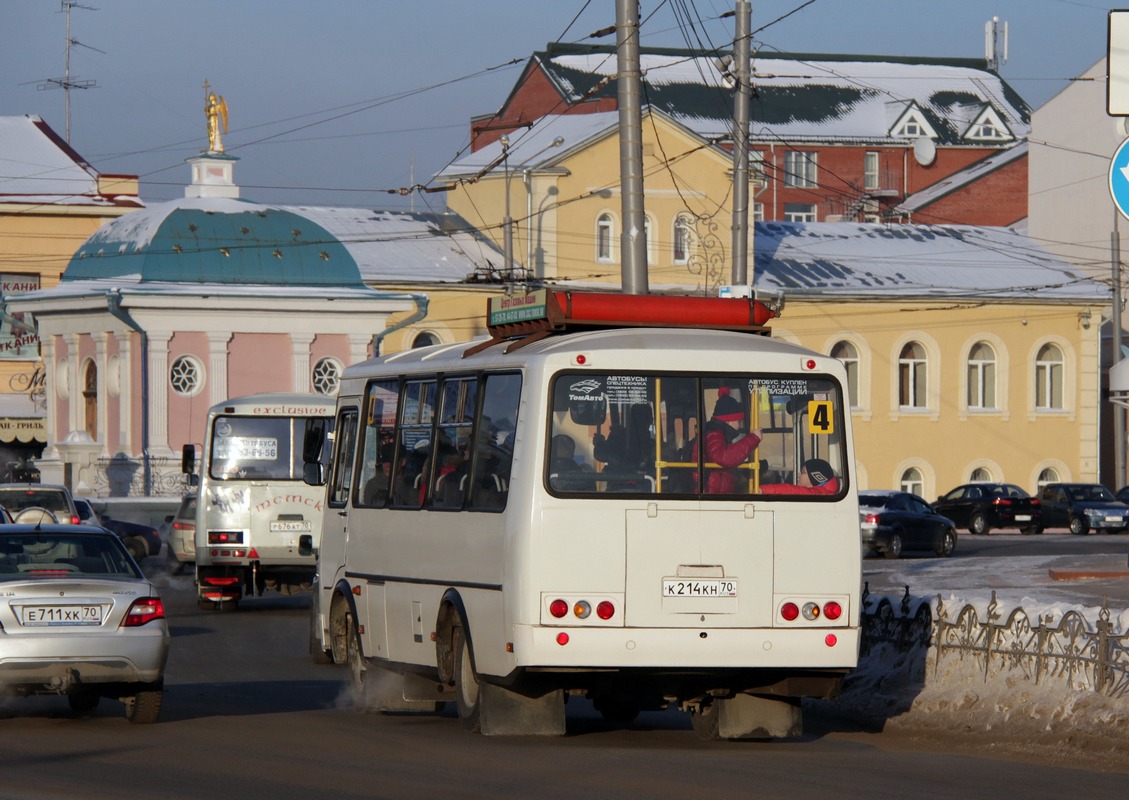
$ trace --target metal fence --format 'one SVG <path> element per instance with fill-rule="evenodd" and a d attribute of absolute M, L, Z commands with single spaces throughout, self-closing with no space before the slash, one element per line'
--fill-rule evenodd
<path fill-rule="evenodd" d="M 1057 684 L 1078 691 L 1091 691 L 1112 698 L 1129 697 L 1129 632 L 1114 634 L 1109 606 L 1104 604 L 1092 625 L 1079 611 L 1069 610 L 1056 620 L 1051 614 L 1034 619 L 1020 606 L 1003 617 L 994 591 L 983 619 L 971 603 L 950 610 L 937 595 L 935 602 L 910 596 L 908 586 L 899 603 L 886 597 L 874 598 L 864 589 L 863 600 L 861 657 L 865 657 L 877 644 L 890 644 L 905 652 L 919 647 L 932 648 L 931 661 L 935 675 L 947 659 L 971 660 L 986 681 L 1001 673 L 1020 674 L 1037 685 Z"/>

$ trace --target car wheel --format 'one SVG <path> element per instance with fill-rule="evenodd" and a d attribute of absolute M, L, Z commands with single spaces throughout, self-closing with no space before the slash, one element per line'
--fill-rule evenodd
<path fill-rule="evenodd" d="M 141 539 L 137 537 L 133 537 L 126 541 L 126 547 L 130 554 L 136 562 L 140 563 L 148 554 L 148 548 L 145 542 Z"/>
<path fill-rule="evenodd" d="M 1086 535 L 1089 531 L 1089 527 L 1085 519 L 1079 516 L 1072 516 L 1069 522 L 1069 529 L 1071 534 L 1078 535 Z"/>
<path fill-rule="evenodd" d="M 163 696 L 163 687 L 156 683 L 155 687 L 139 690 L 133 695 L 123 699 L 127 720 L 134 724 L 151 724 L 156 722 L 160 713 Z"/>
<path fill-rule="evenodd" d="M 97 691 L 86 689 L 70 692 L 67 696 L 68 703 L 71 710 L 76 715 L 83 716 L 91 714 L 96 710 L 100 703 L 101 697 Z"/>
<path fill-rule="evenodd" d="M 956 548 L 956 532 L 952 529 L 946 529 L 942 537 L 935 550 L 936 554 L 940 557 L 951 557 Z"/>
<path fill-rule="evenodd" d="M 884 551 L 885 558 L 890 559 L 895 559 L 900 558 L 903 546 L 902 538 L 899 532 L 895 532 L 891 534 L 888 545 Z"/>
<path fill-rule="evenodd" d="M 32 506 L 23 509 L 15 514 L 13 518 L 14 522 L 22 524 L 38 524 L 47 523 L 54 524 L 58 522 L 57 515 L 45 508 Z"/>
<path fill-rule="evenodd" d="M 990 529 L 985 515 L 981 512 L 977 512 L 972 515 L 969 524 L 969 532 L 974 535 L 986 535 Z"/>

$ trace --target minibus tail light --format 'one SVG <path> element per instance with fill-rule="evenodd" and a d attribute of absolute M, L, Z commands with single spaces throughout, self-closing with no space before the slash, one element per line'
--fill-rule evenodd
<path fill-rule="evenodd" d="M 562 599 L 556 599 L 551 602 L 549 606 L 549 611 L 552 616 L 559 619 L 564 617 L 568 612 L 569 604 Z"/>
<path fill-rule="evenodd" d="M 781 608 L 781 615 L 785 621 L 793 621 L 797 619 L 799 615 L 799 608 L 794 602 L 786 602 Z"/>
<path fill-rule="evenodd" d="M 599 603 L 596 610 L 597 615 L 600 619 L 607 620 L 613 617 L 615 613 L 615 608 L 613 603 L 605 600 Z"/>
<path fill-rule="evenodd" d="M 830 601 L 824 605 L 823 610 L 824 616 L 829 620 L 836 620 L 840 618 L 842 614 L 842 607 L 838 602 Z"/>

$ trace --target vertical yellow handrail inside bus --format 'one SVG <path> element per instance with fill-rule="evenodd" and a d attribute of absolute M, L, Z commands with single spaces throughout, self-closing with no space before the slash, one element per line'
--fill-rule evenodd
<path fill-rule="evenodd" d="M 665 429 L 665 423 L 662 413 L 662 397 L 661 378 L 655 377 L 655 405 L 653 414 L 655 422 L 655 484 L 654 491 L 658 494 L 662 494 L 662 470 L 664 465 L 661 454 L 662 450 L 661 444 Z"/>
<path fill-rule="evenodd" d="M 760 415 L 760 389 L 750 381 L 749 386 L 750 424 L 749 431 L 760 429 L 759 419 Z M 760 469 L 759 442 L 753 453 L 754 464 L 750 479 L 752 493 L 759 493 L 760 487 Z"/>

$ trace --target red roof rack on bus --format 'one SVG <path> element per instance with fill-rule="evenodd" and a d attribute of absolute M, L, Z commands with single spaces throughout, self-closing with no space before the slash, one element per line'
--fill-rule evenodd
<path fill-rule="evenodd" d="M 473 346 L 462 354 L 467 357 L 500 343 L 510 341 L 505 353 L 552 335 L 584 329 L 631 327 L 697 328 L 750 332 L 767 335 L 766 323 L 778 313 L 754 298 L 644 295 L 540 289 L 532 292 L 489 298 L 487 311 L 490 339 Z"/>

